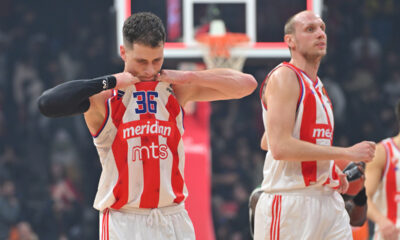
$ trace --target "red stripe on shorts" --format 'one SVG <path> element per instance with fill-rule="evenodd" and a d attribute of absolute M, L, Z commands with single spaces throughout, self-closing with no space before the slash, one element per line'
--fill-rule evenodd
<path fill-rule="evenodd" d="M 105 209 L 103 212 L 102 226 L 101 239 L 102 240 L 108 240 L 109 238 L 109 230 L 108 232 L 109 224 L 109 209 Z"/>
<path fill-rule="evenodd" d="M 270 229 L 270 239 L 272 240 L 274 239 L 275 227 L 274 228 L 275 222 L 275 209 L 276 201 L 277 199 L 275 194 L 273 201 L 272 206 L 271 212 L 272 210 L 272 217 Z"/>
<path fill-rule="evenodd" d="M 278 207 L 279 205 L 278 211 L 277 226 L 278 224 L 277 231 L 277 240 L 281 239 L 280 238 L 280 218 L 281 214 L 282 202 L 282 197 L 280 194 L 278 200 Z"/>

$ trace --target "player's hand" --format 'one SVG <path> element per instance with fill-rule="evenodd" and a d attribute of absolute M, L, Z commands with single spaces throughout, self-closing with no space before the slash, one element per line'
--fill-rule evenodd
<path fill-rule="evenodd" d="M 364 141 L 359 143 L 358 143 L 348 148 L 349 158 L 348 160 L 356 162 L 370 162 L 374 158 L 376 145 L 374 142 L 368 141 Z"/>
<path fill-rule="evenodd" d="M 140 82 L 140 80 L 136 77 L 131 74 L 132 73 L 126 72 L 120 72 L 122 73 L 118 73 L 114 74 L 114 76 L 117 80 L 117 82 L 115 88 L 118 89 L 123 89 L 130 86 L 135 84 L 136 83 Z"/>
<path fill-rule="evenodd" d="M 379 227 L 379 231 L 382 236 L 385 240 L 397 240 L 400 232 L 396 227 L 390 220 L 386 219 L 383 220 L 377 223 Z"/>
<path fill-rule="evenodd" d="M 343 194 L 347 192 L 349 185 L 349 183 L 346 177 L 346 173 L 345 175 L 341 170 L 337 169 L 337 172 L 339 177 L 339 181 L 340 183 L 337 189 L 337 191 L 341 194 Z"/>
<path fill-rule="evenodd" d="M 172 70 L 161 70 L 157 77 L 157 81 L 163 82 L 167 82 L 173 84 L 187 84 L 190 82 L 190 78 L 184 73 L 188 73 L 186 71 Z"/>

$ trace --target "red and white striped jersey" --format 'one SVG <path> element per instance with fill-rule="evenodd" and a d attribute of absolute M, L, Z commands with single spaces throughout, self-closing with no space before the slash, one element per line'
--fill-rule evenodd
<path fill-rule="evenodd" d="M 134 208 L 154 208 L 175 205 L 183 202 L 188 193 L 184 181 L 184 169 L 185 157 L 182 136 L 184 131 L 183 124 L 183 111 L 174 95 L 173 89 L 168 83 L 152 81 L 153 82 L 141 82 L 121 91 L 114 90 L 113 96 L 106 101 L 107 114 L 103 126 L 94 137 L 94 143 L 97 149 L 102 166 L 102 171 L 94 204 L 95 208 L 101 211 L 107 208 L 127 210 Z"/>
<path fill-rule="evenodd" d="M 273 71 L 281 67 L 287 67 L 291 69 L 296 73 L 300 87 L 300 92 L 297 107 L 296 117 L 292 135 L 295 138 L 312 143 L 320 145 L 331 145 L 333 137 L 334 121 L 331 103 L 320 79 L 312 80 L 301 70 L 289 63 L 283 62 L 271 71 L 262 85 L 260 94 L 263 107 L 263 117 L 265 130 L 267 129 L 266 125 L 267 107 L 262 100 L 262 96 L 265 83 Z M 275 160 L 272 155 L 271 151 L 267 152 L 265 160 L 263 173 L 264 179 L 262 185 L 262 189 L 266 192 L 279 192 L 327 185 L 334 188 L 339 185 L 338 175 L 335 170 L 335 164 L 333 160 L 325 161 L 315 161 L 312 159 L 303 162 Z"/>
<path fill-rule="evenodd" d="M 373 197 L 373 201 L 380 212 L 394 223 L 395 223 L 397 227 L 400 227 L 400 223 L 399 219 L 400 213 L 400 174 L 398 170 L 400 166 L 399 160 L 400 158 L 400 149 L 395 143 L 392 138 L 388 138 L 381 141 L 385 149 L 386 155 L 386 165 L 382 175 L 381 181 L 376 192 Z"/>

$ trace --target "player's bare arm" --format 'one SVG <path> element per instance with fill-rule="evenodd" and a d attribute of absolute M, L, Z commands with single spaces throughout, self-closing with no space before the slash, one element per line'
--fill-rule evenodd
<path fill-rule="evenodd" d="M 163 70 L 158 78 L 159 81 L 168 82 L 172 84 L 179 103 L 183 106 L 190 101 L 210 101 L 232 99 L 239 99 L 252 93 L 257 88 L 257 83 L 252 75 L 243 73 L 232 69 L 208 69 L 210 70 L 198 71 L 189 71 L 167 70 Z"/>
<path fill-rule="evenodd" d="M 338 192 L 342 194 L 346 193 L 349 187 L 349 183 L 346 176 L 338 166 L 337 165 L 335 171 L 336 171 L 339 177 L 340 181 L 339 180 L 339 185 L 337 189 Z"/>
<path fill-rule="evenodd" d="M 88 80 L 80 80 L 70 81 L 59 85 L 46 91 L 39 97 L 38 102 L 40 111 L 46 116 L 51 117 L 57 117 L 70 116 L 84 113 L 87 124 L 92 133 L 96 132 L 101 125 L 105 117 L 105 100 L 111 96 L 111 89 L 116 88 L 121 89 L 140 81 L 129 73 L 125 72 Z"/>
<path fill-rule="evenodd" d="M 383 144 L 378 144 L 375 156 L 372 162 L 368 163 L 366 166 L 366 172 L 365 170 L 366 178 L 365 185 L 366 189 L 366 193 L 368 198 L 367 202 L 368 204 L 367 217 L 378 225 L 382 236 L 386 239 L 397 239 L 399 232 L 395 225 L 380 212 L 372 200 L 373 197 L 377 190 L 382 178 L 382 174 L 384 171 L 386 163 L 386 152 L 384 148 Z"/>
<path fill-rule="evenodd" d="M 297 77 L 291 69 L 283 67 L 278 69 L 272 74 L 268 80 L 264 97 L 268 108 L 267 121 L 267 131 L 270 150 L 274 158 L 278 160 L 300 161 L 315 160 L 320 160 L 343 159 L 357 162 L 362 161 L 367 162 L 371 161 L 374 155 L 375 147 L 375 143 L 366 141 L 357 144 L 351 147 L 345 148 L 340 147 L 324 146 L 314 144 L 294 138 L 292 132 L 294 127 L 297 104 L 300 89 Z"/>

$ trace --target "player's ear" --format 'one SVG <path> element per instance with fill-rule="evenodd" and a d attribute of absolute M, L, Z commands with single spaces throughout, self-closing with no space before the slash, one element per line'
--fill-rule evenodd
<path fill-rule="evenodd" d="M 126 51 L 124 45 L 120 45 L 120 55 L 124 62 L 125 60 L 126 62 Z"/>
<path fill-rule="evenodd" d="M 293 35 L 291 34 L 286 34 L 284 37 L 284 41 L 288 46 L 291 50 L 294 46 L 294 42 Z"/>

